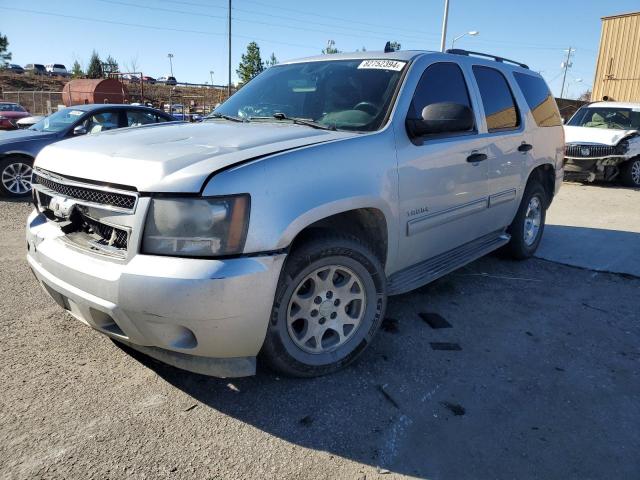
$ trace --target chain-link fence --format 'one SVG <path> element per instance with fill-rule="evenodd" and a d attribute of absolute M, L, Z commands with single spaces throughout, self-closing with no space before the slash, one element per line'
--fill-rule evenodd
<path fill-rule="evenodd" d="M 63 104 L 62 96 L 62 92 L 42 91 L 6 91 L 2 90 L 2 101 L 17 103 L 21 105 L 33 115 L 47 115 L 57 110 L 58 106 Z"/>

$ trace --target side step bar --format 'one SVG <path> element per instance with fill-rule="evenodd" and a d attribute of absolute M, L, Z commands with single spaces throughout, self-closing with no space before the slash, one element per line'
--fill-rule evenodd
<path fill-rule="evenodd" d="M 388 295 L 396 295 L 405 293 L 431 282 L 491 252 L 508 243 L 511 236 L 501 230 L 496 232 L 486 235 L 466 244 L 460 246 L 417 264 L 410 266 L 391 275 L 388 279 Z"/>

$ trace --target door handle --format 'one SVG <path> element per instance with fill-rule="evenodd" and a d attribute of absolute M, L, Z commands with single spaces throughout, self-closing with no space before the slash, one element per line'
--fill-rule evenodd
<path fill-rule="evenodd" d="M 518 151 L 523 152 L 527 152 L 531 150 L 532 150 L 533 146 L 531 144 L 523 143 L 518 147 Z"/>
<path fill-rule="evenodd" d="M 486 154 L 482 153 L 473 153 L 467 157 L 466 161 L 470 163 L 475 163 L 483 161 L 487 159 L 488 158 Z"/>

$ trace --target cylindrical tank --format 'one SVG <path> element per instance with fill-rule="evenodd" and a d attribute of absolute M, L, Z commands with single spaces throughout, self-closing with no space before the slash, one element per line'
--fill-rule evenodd
<path fill-rule="evenodd" d="M 113 78 L 106 79 L 75 79 L 70 81 L 64 86 L 62 95 L 63 103 L 67 106 L 83 104 L 108 103 L 125 103 L 128 99 L 128 92 L 124 84 L 118 80 Z"/>

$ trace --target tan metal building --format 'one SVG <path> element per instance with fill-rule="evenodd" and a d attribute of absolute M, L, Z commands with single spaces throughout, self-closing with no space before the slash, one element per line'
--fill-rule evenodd
<path fill-rule="evenodd" d="M 640 12 L 635 12 L 603 17 L 599 52 L 591 100 L 596 101 L 602 100 L 607 96 L 609 100 L 618 101 L 631 101 L 640 102 Z"/>

